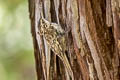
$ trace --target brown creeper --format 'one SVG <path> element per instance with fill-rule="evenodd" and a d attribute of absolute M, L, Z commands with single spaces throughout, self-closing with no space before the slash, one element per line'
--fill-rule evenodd
<path fill-rule="evenodd" d="M 42 17 L 41 19 L 40 17 L 39 28 L 38 26 L 39 30 L 40 35 L 41 35 L 45 38 L 47 43 L 50 47 L 51 49 L 62 61 L 69 74 L 72 78 L 72 80 L 74 79 L 73 76 L 73 72 L 70 65 L 65 53 L 65 47 L 66 49 L 65 44 L 66 44 L 65 41 L 65 33 L 63 29 L 62 30 L 61 26 L 55 23 L 50 23 L 50 22 L 46 20 Z"/>

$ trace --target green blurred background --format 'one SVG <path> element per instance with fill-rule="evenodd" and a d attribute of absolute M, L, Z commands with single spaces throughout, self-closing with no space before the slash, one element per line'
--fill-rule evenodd
<path fill-rule="evenodd" d="M 26 0 L 0 0 L 0 80 L 36 80 L 35 74 L 36 75 L 35 69 L 34 56 L 33 51 L 32 38 L 30 30 L 30 24 L 28 8 L 28 1 Z"/>

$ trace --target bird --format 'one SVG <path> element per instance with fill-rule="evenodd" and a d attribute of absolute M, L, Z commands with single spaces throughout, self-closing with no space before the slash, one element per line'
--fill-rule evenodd
<path fill-rule="evenodd" d="M 74 80 L 73 72 L 67 57 L 65 53 L 66 45 L 65 35 L 65 31 L 63 30 L 59 24 L 50 22 L 45 19 L 46 18 L 40 17 L 38 29 L 39 29 L 39 34 L 44 37 L 47 43 L 50 47 L 50 48 L 55 54 L 56 55 L 58 56 L 63 63 L 65 67 L 66 68 L 69 75 L 72 79 L 73 80 Z"/>

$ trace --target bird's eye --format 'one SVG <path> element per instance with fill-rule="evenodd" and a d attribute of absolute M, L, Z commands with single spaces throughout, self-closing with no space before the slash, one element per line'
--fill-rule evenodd
<path fill-rule="evenodd" d="M 42 24 L 44 24 L 45 23 L 42 19 Z"/>

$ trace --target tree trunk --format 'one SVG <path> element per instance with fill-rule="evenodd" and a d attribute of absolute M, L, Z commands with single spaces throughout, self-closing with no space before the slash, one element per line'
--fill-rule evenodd
<path fill-rule="evenodd" d="M 43 37 L 42 37 L 38 34 L 39 30 L 38 29 L 38 25 L 40 17 L 40 12 L 42 12 L 44 16 L 45 19 L 51 22 L 54 22 L 61 25 L 62 28 L 66 31 L 67 31 L 66 35 L 67 43 L 67 56 L 71 65 L 74 75 L 74 79 L 77 80 L 120 80 L 120 0 L 29 0 L 29 9 L 31 24 L 31 31 L 33 39 L 36 68 L 37 76 L 38 80 L 67 80 L 71 79 L 67 75 L 66 70 L 62 62 L 59 58 L 59 57 L 54 54 L 53 53 L 50 48 L 47 44 Z"/>

